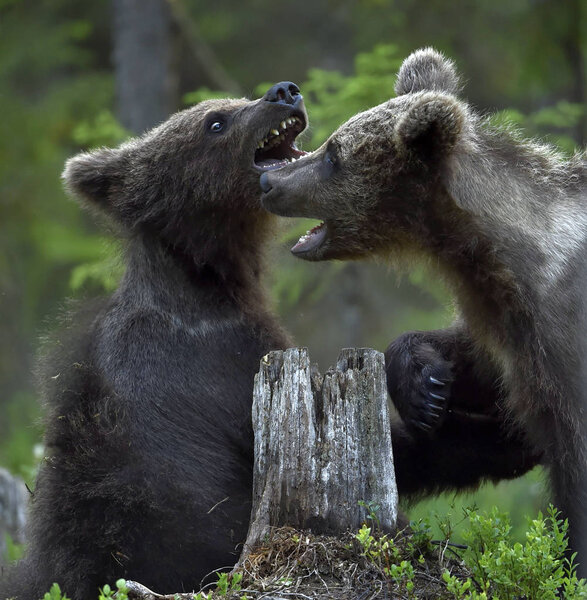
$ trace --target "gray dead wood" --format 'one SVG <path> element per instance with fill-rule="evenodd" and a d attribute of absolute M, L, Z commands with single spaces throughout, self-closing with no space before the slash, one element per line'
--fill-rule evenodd
<path fill-rule="evenodd" d="M 384 361 L 382 353 L 369 349 L 343 349 L 335 366 L 322 375 L 311 365 L 307 349 L 294 348 L 286 351 L 271 352 L 262 359 L 260 370 L 255 379 L 253 406 L 253 425 L 255 433 L 255 458 L 252 518 L 240 565 L 247 553 L 264 539 L 273 527 L 286 525 L 319 533 L 336 534 L 358 529 L 367 517 L 366 510 L 358 501 L 373 502 L 379 505 L 378 517 L 382 529 L 390 531 L 395 528 L 397 516 L 397 492 L 393 462 Z"/>
<path fill-rule="evenodd" d="M 6 550 L 6 534 L 9 534 L 15 543 L 24 543 L 24 528 L 26 520 L 26 508 L 29 494 L 23 481 L 20 479 L 11 475 L 7 470 L 0 468 L 0 564 L 2 563 Z"/>

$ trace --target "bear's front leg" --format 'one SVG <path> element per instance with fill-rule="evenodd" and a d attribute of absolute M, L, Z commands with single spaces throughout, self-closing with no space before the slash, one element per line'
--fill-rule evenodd
<path fill-rule="evenodd" d="M 402 335 L 389 345 L 385 353 L 385 357 L 388 391 L 407 429 L 413 432 L 431 434 L 441 426 L 445 418 L 450 397 L 453 378 L 452 362 L 446 359 L 434 345 L 434 332 L 410 332 Z"/>
<path fill-rule="evenodd" d="M 388 391 L 396 408 L 406 427 L 409 431 L 420 436 L 434 436 L 446 420 L 457 414 L 484 420 L 501 420 L 501 391 L 499 385 L 500 373 L 491 360 L 475 351 L 467 330 L 459 322 L 448 329 L 405 333 L 392 342 L 385 352 Z"/>

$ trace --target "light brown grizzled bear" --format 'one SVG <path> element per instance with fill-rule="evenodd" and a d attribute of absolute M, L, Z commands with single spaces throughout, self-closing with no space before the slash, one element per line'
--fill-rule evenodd
<path fill-rule="evenodd" d="M 541 454 L 549 470 L 555 504 L 570 521 L 570 547 L 578 553 L 580 575 L 587 576 L 587 362 L 585 357 L 587 342 L 587 233 L 586 154 L 581 152 L 567 160 L 550 148 L 522 139 L 512 131 L 496 128 L 457 96 L 459 82 L 453 64 L 431 48 L 415 52 L 403 62 L 396 82 L 397 97 L 357 115 L 341 126 L 317 151 L 284 168 L 261 175 L 262 205 L 279 215 L 311 217 L 324 221 L 299 240 L 291 252 L 305 260 L 350 259 L 379 255 L 403 261 L 421 257 L 444 275 L 456 298 L 462 317 L 448 330 L 404 334 L 386 352 L 390 393 L 399 395 L 398 409 L 408 427 L 434 433 L 455 405 L 460 410 L 469 399 L 473 408 L 488 402 L 511 419 L 511 428 L 521 427 L 531 451 Z M 444 382 L 435 373 L 452 365 L 469 373 L 469 384 L 453 390 L 447 402 L 433 390 Z M 410 370 L 416 375 L 396 384 L 397 370 Z"/>

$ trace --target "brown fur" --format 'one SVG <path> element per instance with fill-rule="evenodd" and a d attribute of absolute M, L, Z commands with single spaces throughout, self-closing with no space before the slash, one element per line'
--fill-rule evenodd
<path fill-rule="evenodd" d="M 398 261 L 419 257 L 440 269 L 453 289 L 464 319 L 445 332 L 430 332 L 425 342 L 451 353 L 452 360 L 476 361 L 475 372 L 492 372 L 501 384 L 495 401 L 522 430 L 533 451 L 542 455 L 550 470 L 555 503 L 570 520 L 572 548 L 578 551 L 582 574 L 587 573 L 587 415 L 584 347 L 586 331 L 587 177 L 585 153 L 566 160 L 549 148 L 519 138 L 507 130 L 495 130 L 454 94 L 459 85 L 452 63 L 431 49 L 418 51 L 405 60 L 397 79 L 397 97 L 345 122 L 313 155 L 261 179 L 264 206 L 280 215 L 313 217 L 326 221 L 323 227 L 293 249 L 296 255 L 307 260 L 352 259 L 377 253 Z M 489 380 L 482 387 L 498 387 Z"/>
<path fill-rule="evenodd" d="M 55 583 L 73 600 L 96 599 L 98 587 L 124 576 L 163 593 L 197 590 L 207 572 L 234 565 L 247 530 L 252 486 L 253 438 L 251 423 L 251 390 L 260 357 L 270 350 L 290 346 L 290 341 L 271 312 L 261 282 L 264 249 L 272 218 L 260 206 L 257 192 L 259 168 L 258 143 L 288 118 L 300 117 L 292 136 L 306 124 L 301 96 L 278 100 L 273 86 L 261 100 L 213 100 L 176 114 L 152 131 L 117 148 L 83 153 L 68 160 L 63 177 L 70 192 L 100 213 L 108 215 L 125 239 L 126 272 L 113 295 L 74 313 L 38 371 L 45 407 L 45 459 L 41 465 L 31 505 L 25 558 L 1 577 L 0 599 L 37 600 Z M 211 126 L 223 122 L 217 132 Z"/>
<path fill-rule="evenodd" d="M 261 355 L 292 344 L 268 308 L 261 280 L 263 250 L 273 217 L 261 208 L 258 196 L 259 159 L 275 159 L 288 149 L 272 147 L 269 155 L 259 156 L 258 143 L 291 116 L 300 116 L 296 131 L 303 128 L 304 112 L 297 86 L 283 81 L 258 100 L 214 100 L 179 113 L 156 129 L 119 147 L 80 154 L 68 161 L 63 177 L 69 190 L 92 208 L 108 215 L 126 239 L 126 273 L 113 295 L 72 314 L 58 341 L 43 362 L 39 377 L 46 408 L 46 457 L 41 466 L 31 507 L 26 556 L 15 568 L 1 574 L 0 599 L 37 600 L 56 582 L 74 600 L 96 599 L 98 587 L 124 576 L 163 593 L 197 590 L 204 576 L 214 569 L 229 568 L 235 563 L 248 526 L 252 488 L 253 436 L 251 421 L 252 383 Z M 453 434 L 449 431 L 441 442 L 421 441 L 394 423 L 395 463 L 400 494 L 418 495 L 451 487 L 473 486 L 485 477 L 498 478 L 527 468 L 531 458 L 523 454 L 513 463 L 494 459 L 508 447 L 499 433 L 490 429 L 484 443 L 467 430 L 460 439 L 476 466 L 464 473 L 453 457 Z M 226 125 L 217 135 L 209 127 L 221 118 Z"/>

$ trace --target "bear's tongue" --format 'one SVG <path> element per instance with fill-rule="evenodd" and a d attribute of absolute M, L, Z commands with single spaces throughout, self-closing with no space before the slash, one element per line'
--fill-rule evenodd
<path fill-rule="evenodd" d="M 256 165 L 261 168 L 267 170 L 275 169 L 284 166 L 290 162 L 290 161 L 286 159 L 272 158 L 264 158 L 264 159 L 256 161 Z"/>
<path fill-rule="evenodd" d="M 326 237 L 326 227 L 324 223 L 321 223 L 314 227 L 305 234 L 299 240 L 291 250 L 292 254 L 301 254 L 314 249 L 320 246 Z"/>

